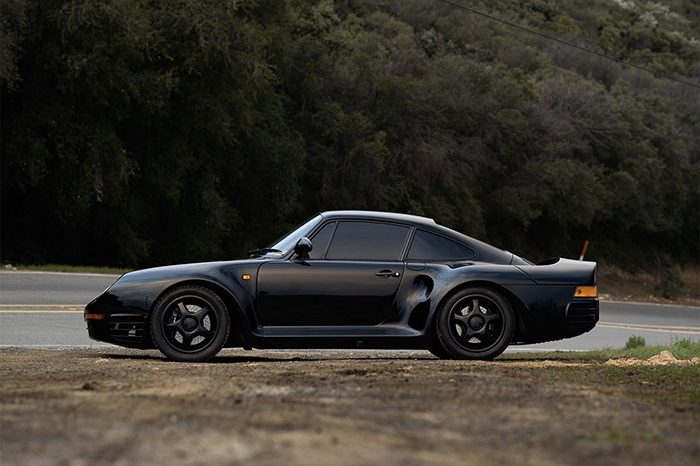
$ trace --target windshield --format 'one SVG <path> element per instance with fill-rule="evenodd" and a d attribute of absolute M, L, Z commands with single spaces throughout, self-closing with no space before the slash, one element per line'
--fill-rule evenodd
<path fill-rule="evenodd" d="M 302 224 L 292 232 L 278 240 L 268 248 L 280 251 L 280 254 L 284 255 L 294 247 L 300 238 L 306 236 L 312 230 L 322 221 L 323 217 L 319 214 L 308 220 Z"/>

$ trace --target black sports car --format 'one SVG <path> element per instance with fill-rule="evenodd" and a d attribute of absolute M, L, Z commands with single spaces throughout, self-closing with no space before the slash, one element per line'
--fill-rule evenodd
<path fill-rule="evenodd" d="M 84 309 L 90 338 L 133 348 L 157 348 L 170 359 L 181 361 L 205 361 L 216 355 L 222 347 L 265 348 L 332 348 L 425 349 L 442 358 L 494 359 L 510 344 L 525 344 L 570 338 L 591 330 L 599 319 L 595 263 L 554 258 L 539 265 L 442 226 L 427 218 L 393 213 L 353 211 L 337 211 L 318 214 L 268 248 L 250 251 L 250 259 L 169 266 L 126 273 Z"/>

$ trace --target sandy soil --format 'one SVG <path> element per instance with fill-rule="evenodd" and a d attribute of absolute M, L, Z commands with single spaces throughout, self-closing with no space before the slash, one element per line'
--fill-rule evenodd
<path fill-rule="evenodd" d="M 438 361 L 426 352 L 224 351 L 209 364 L 169 363 L 158 353 L 105 348 L 63 350 L 3 348 L 0 357 L 0 463 L 42 465 L 142 464 L 351 465 L 359 464 L 522 465 L 570 464 L 575 465 L 697 465 L 700 459 L 698 408 L 681 402 L 651 403 L 631 396 L 615 384 L 601 390 L 577 379 L 576 375 L 587 364 L 510 360 L 491 362 Z"/>

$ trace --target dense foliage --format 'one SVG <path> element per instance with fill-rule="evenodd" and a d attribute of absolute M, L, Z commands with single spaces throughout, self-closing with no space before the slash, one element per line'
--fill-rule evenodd
<path fill-rule="evenodd" d="M 446 225 L 535 259 L 551 256 L 577 256 L 584 239 L 591 239 L 590 258 L 626 262 L 633 258 L 698 262 L 700 220 L 698 87 L 667 80 L 455 8 L 437 0 L 307 0 L 151 0 L 2 0 L 1 39 L 2 260 L 135 266 L 238 257 L 249 247 L 264 245 L 316 211 L 347 208 L 396 211 L 429 216 Z M 699 8 L 696 1 L 597 0 L 583 4 L 571 0 L 497 1 L 462 0 L 463 4 L 617 58 L 696 83 L 700 75 Z"/>

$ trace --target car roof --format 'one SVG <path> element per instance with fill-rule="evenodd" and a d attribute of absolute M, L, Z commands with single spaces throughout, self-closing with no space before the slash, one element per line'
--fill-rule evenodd
<path fill-rule="evenodd" d="M 348 210 L 340 210 L 336 211 L 328 211 L 320 213 L 324 220 L 336 220 L 340 219 L 351 220 L 369 220 L 394 222 L 408 224 L 442 234 L 457 240 L 465 244 L 475 251 L 479 260 L 486 262 L 502 264 L 510 264 L 512 260 L 513 256 L 510 252 L 503 250 L 462 233 L 436 223 L 433 219 L 414 215 L 376 211 Z"/>
<path fill-rule="evenodd" d="M 329 211 L 320 213 L 324 219 L 338 219 L 336 218 L 351 219 L 380 220 L 385 221 L 393 221 L 412 224 L 418 226 L 425 226 L 434 227 L 438 226 L 436 222 L 430 218 L 413 215 L 387 212 L 354 210 L 339 210 L 335 211 Z"/>

